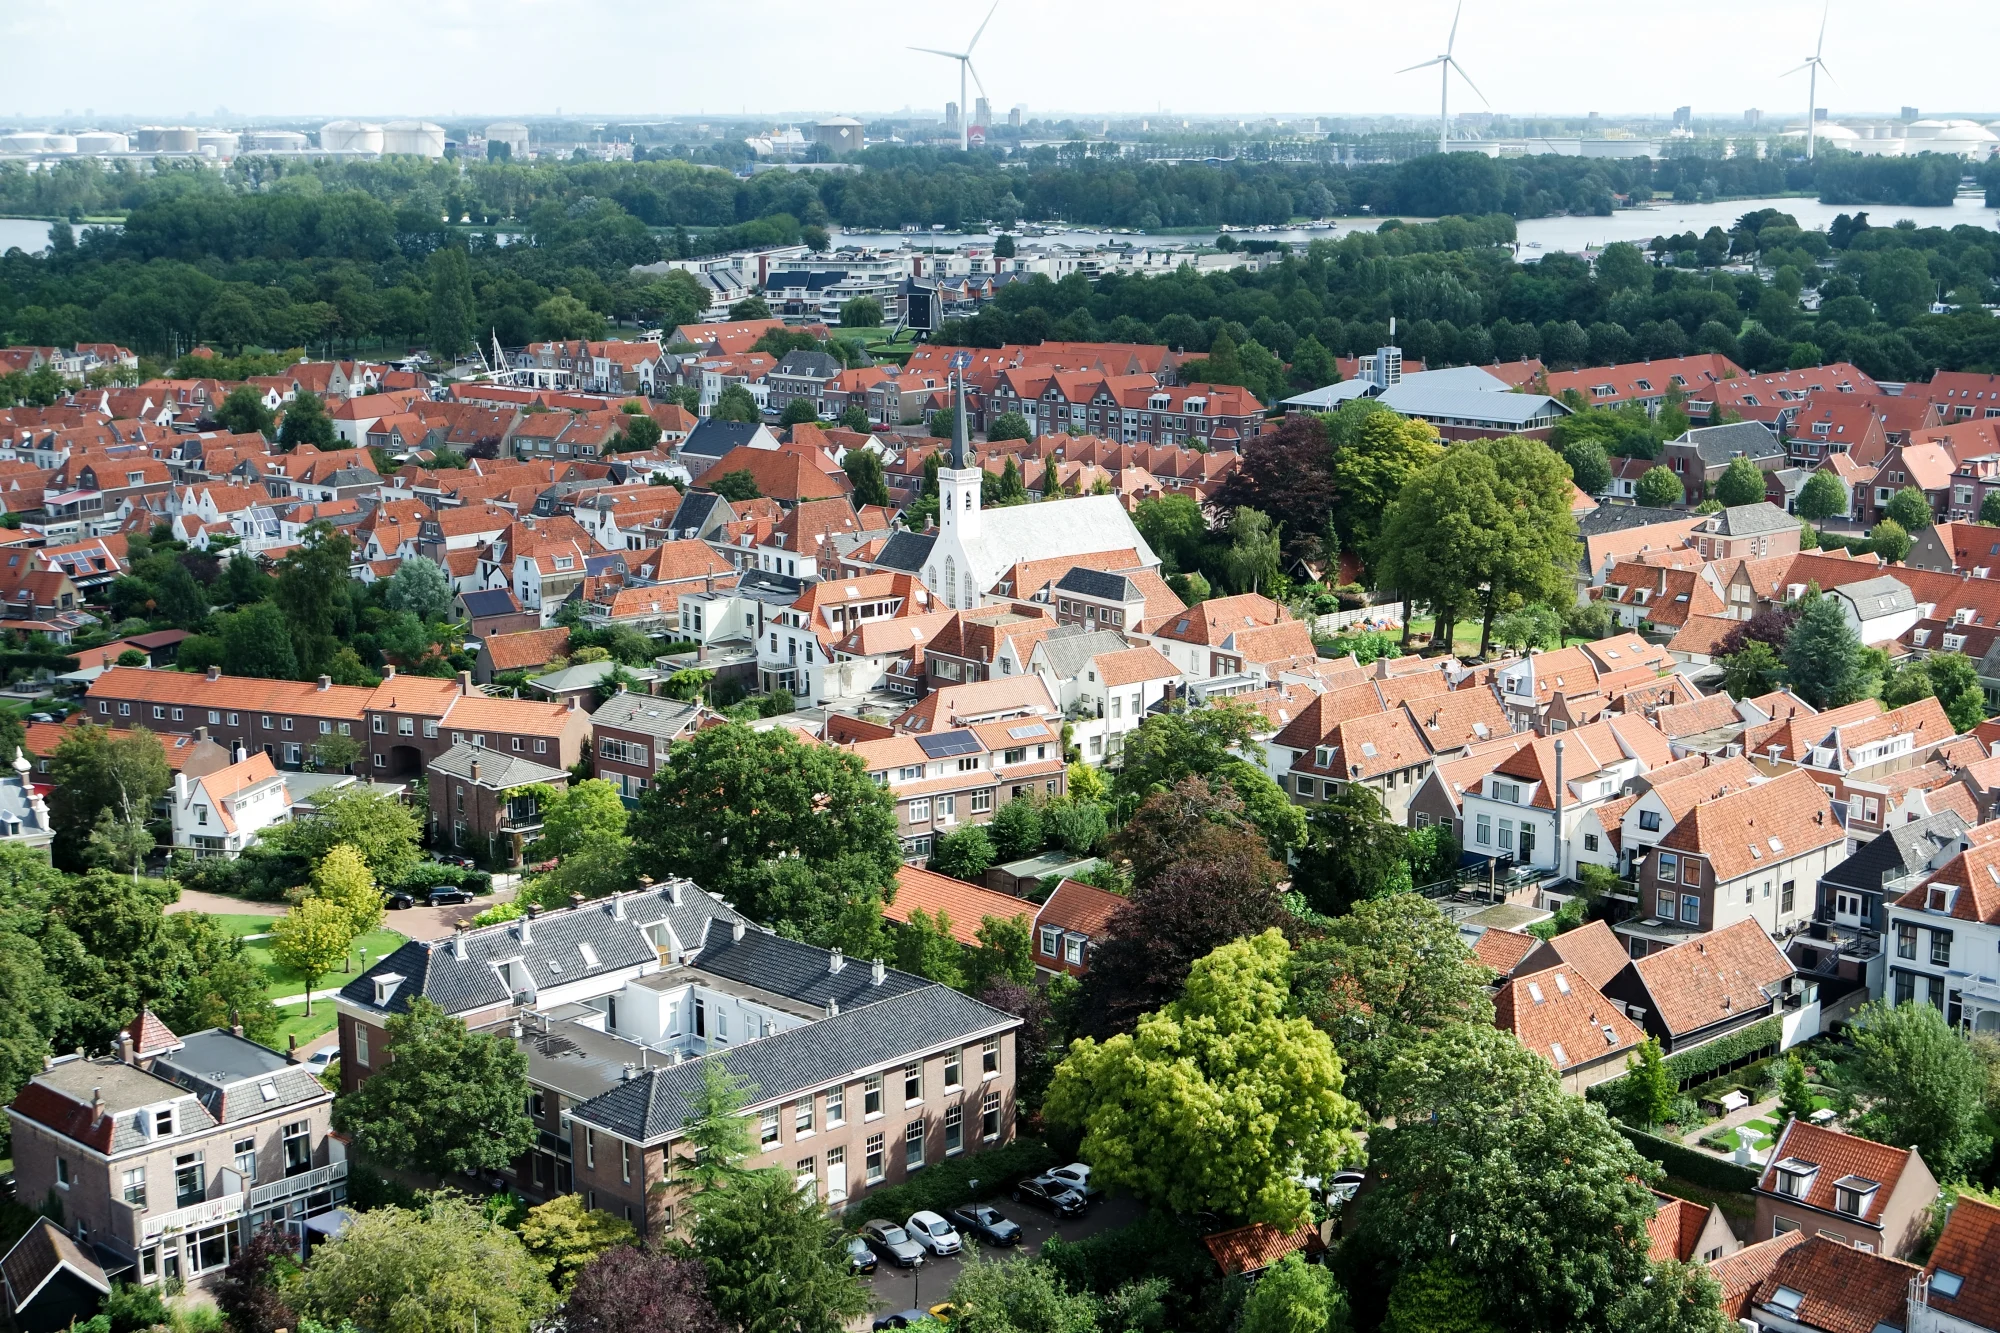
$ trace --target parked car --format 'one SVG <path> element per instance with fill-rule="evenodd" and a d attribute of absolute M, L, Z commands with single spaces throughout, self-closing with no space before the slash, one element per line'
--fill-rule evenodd
<path fill-rule="evenodd" d="M 476 869 L 476 864 L 471 858 L 454 854 L 445 854 L 441 853 L 434 855 L 432 859 L 437 863 L 469 870 Z"/>
<path fill-rule="evenodd" d="M 911 1239 L 935 1256 L 955 1255 L 961 1248 L 961 1238 L 945 1218 L 930 1210 L 922 1210 L 911 1215 L 904 1226 Z"/>
<path fill-rule="evenodd" d="M 431 887 L 427 895 L 427 905 L 434 907 L 440 906 L 470 903 L 474 901 L 474 895 L 463 887 L 445 885 Z"/>
<path fill-rule="evenodd" d="M 902 1268 L 914 1268 L 923 1265 L 925 1255 L 923 1247 L 909 1237 L 902 1227 L 882 1218 L 863 1223 L 860 1234 L 877 1254 Z"/>
<path fill-rule="evenodd" d="M 1101 1195 L 1101 1190 L 1090 1185 L 1091 1167 L 1083 1162 L 1073 1162 L 1066 1165 L 1052 1168 L 1047 1175 L 1070 1186 L 1088 1202 L 1095 1202 Z"/>
<path fill-rule="evenodd" d="M 1011 1195 L 1014 1201 L 1047 1209 L 1063 1217 L 1075 1216 L 1085 1211 L 1088 1205 L 1084 1196 L 1069 1184 L 1049 1174 L 1018 1182 Z"/>
<path fill-rule="evenodd" d="M 306 1068 L 316 1075 L 323 1075 L 339 1057 L 339 1049 L 337 1045 L 326 1047 L 311 1053 L 303 1061 Z"/>
<path fill-rule="evenodd" d="M 973 1203 L 951 1210 L 946 1216 L 962 1234 L 973 1236 L 983 1244 L 998 1247 L 1010 1247 L 1020 1244 L 1023 1232 L 1018 1223 L 1006 1218 L 990 1205 Z"/>
<path fill-rule="evenodd" d="M 872 1328 L 879 1333 L 883 1330 L 894 1330 L 907 1328 L 928 1318 L 927 1312 L 920 1309 L 913 1308 L 879 1316 L 873 1321 Z"/>
<path fill-rule="evenodd" d="M 390 910 L 400 910 L 412 908 L 414 904 L 414 896 L 408 892 L 398 891 L 384 894 L 384 906 Z"/>
<path fill-rule="evenodd" d="M 40 723 L 54 723 L 60 720 L 59 715 L 43 711 L 39 711 L 29 714 L 29 721 Z"/>
<path fill-rule="evenodd" d="M 1365 1180 L 1365 1175 L 1362 1171 L 1345 1170 L 1334 1173 L 1328 1180 L 1325 1197 L 1331 1202 L 1345 1202 L 1353 1199 Z"/>
<path fill-rule="evenodd" d="M 846 1248 L 851 1272 L 859 1274 L 873 1273 L 878 1265 L 877 1257 L 865 1239 L 858 1235 L 849 1238 Z"/>

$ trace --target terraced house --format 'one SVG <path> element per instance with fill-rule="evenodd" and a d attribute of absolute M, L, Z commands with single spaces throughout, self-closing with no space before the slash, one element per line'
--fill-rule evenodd
<path fill-rule="evenodd" d="M 532 1201 L 579 1193 L 587 1206 L 623 1216 L 650 1239 L 669 1234 L 678 1221 L 690 1100 L 713 1064 L 754 1087 L 745 1110 L 756 1145 L 747 1167 L 782 1167 L 816 1197 L 840 1206 L 932 1163 L 1007 1142 L 1013 1137 L 1017 1019 L 922 978 L 777 936 L 689 882 L 674 882 L 401 948 L 343 988 L 337 1000 L 343 1085 L 355 1088 L 392 1058 L 386 1021 L 424 995 L 475 1029 L 509 1037 L 529 1057 L 530 1111 L 540 1132 L 537 1147 L 510 1167 L 510 1184 Z"/>

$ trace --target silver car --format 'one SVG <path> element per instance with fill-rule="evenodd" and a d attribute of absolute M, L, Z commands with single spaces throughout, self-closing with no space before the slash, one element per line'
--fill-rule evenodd
<path fill-rule="evenodd" d="M 910 1215 L 904 1227 L 912 1240 L 935 1256 L 944 1256 L 958 1253 L 962 1246 L 961 1237 L 945 1219 L 935 1212 L 924 1210 Z"/>
<path fill-rule="evenodd" d="M 923 1265 L 926 1251 L 900 1227 L 885 1219 L 875 1219 L 864 1223 L 860 1230 L 861 1237 L 880 1255 L 901 1268 L 913 1268 Z"/>

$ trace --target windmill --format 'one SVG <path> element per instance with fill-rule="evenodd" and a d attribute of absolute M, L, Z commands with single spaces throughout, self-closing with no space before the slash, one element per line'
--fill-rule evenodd
<path fill-rule="evenodd" d="M 960 144 L 961 152 L 969 147 L 968 127 L 970 119 L 971 105 L 967 99 L 966 81 L 968 73 L 979 89 L 982 99 L 988 96 L 971 62 L 971 53 L 998 6 L 999 0 L 994 0 L 994 4 L 962 52 L 953 52 L 934 48 L 910 47 L 914 51 L 942 56 L 959 62 L 961 87 L 959 100 Z"/>
<path fill-rule="evenodd" d="M 1818 73 L 1825 72 L 1833 80 L 1830 70 L 1825 66 L 1822 55 L 1827 18 L 1830 13 L 1830 0 L 1828 0 L 1814 53 L 1800 65 L 1786 72 L 1784 78 L 1804 70 L 1809 72 L 1809 91 L 1806 135 L 1808 160 L 1814 160 L 1816 147 L 1816 82 Z"/>
<path fill-rule="evenodd" d="M 1439 153 L 1448 152 L 1449 112 L 1448 105 L 1449 77 L 1454 69 L 1467 85 L 1490 109 L 1490 105 L 1453 56 L 1456 30 L 1464 1 L 1460 0 L 1448 39 L 1446 52 L 1432 59 L 1397 72 L 1409 72 L 1434 66 L 1440 67 L 1441 79 L 1441 100 Z"/>

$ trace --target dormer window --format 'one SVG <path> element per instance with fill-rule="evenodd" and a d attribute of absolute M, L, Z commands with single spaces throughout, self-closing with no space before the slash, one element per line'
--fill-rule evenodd
<path fill-rule="evenodd" d="M 1837 1211 L 1855 1217 L 1865 1217 L 1879 1188 L 1879 1182 L 1851 1175 L 1835 1182 L 1835 1205 Z"/>
<path fill-rule="evenodd" d="M 1787 1158 L 1777 1163 L 1774 1167 L 1776 1192 L 1786 1197 L 1804 1199 L 1819 1169 L 1818 1165 L 1795 1158 Z"/>
<path fill-rule="evenodd" d="M 153 1114 L 153 1136 L 161 1138 L 170 1137 L 174 1134 L 174 1111 L 172 1106 L 164 1109 L 156 1110 Z"/>
<path fill-rule="evenodd" d="M 405 979 L 401 974 L 385 973 L 373 978 L 374 989 L 373 1002 L 377 1007 L 386 1007 L 392 1000 L 397 990 Z"/>

